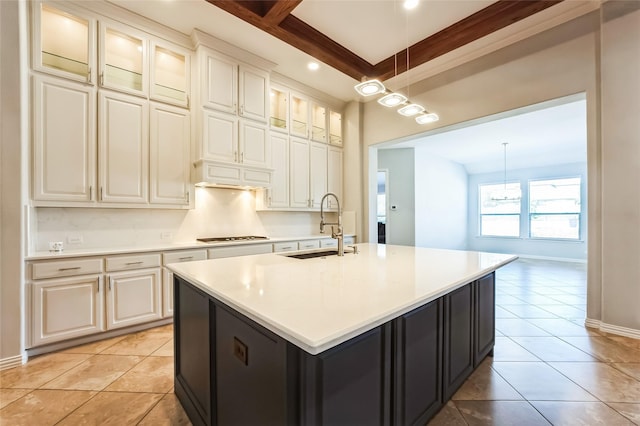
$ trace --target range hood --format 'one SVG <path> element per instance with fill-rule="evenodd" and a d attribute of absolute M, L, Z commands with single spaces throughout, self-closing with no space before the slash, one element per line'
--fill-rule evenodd
<path fill-rule="evenodd" d="M 229 188 L 240 189 L 257 189 L 270 188 L 272 184 L 273 169 L 249 166 L 244 164 L 236 164 L 207 160 L 199 160 L 193 163 L 192 180 L 196 186 Z"/>

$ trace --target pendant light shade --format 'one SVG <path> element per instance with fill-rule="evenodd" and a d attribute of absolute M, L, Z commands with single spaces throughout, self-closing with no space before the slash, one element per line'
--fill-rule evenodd
<path fill-rule="evenodd" d="M 397 106 L 404 103 L 408 100 L 406 96 L 396 93 L 390 93 L 377 100 L 382 105 L 388 107 L 392 107 Z"/>
<path fill-rule="evenodd" d="M 403 107 L 398 110 L 398 113 L 404 116 L 409 116 L 407 117 L 413 116 L 422 112 L 426 109 L 420 105 L 416 104 L 410 104 Z"/>
<path fill-rule="evenodd" d="M 439 116 L 435 113 L 426 113 L 425 111 L 425 113 L 418 115 L 415 119 L 418 124 L 426 124 L 438 121 L 439 120 Z"/>
<path fill-rule="evenodd" d="M 363 96 L 370 96 L 379 94 L 385 92 L 386 90 L 385 86 L 378 80 L 368 80 L 358 84 L 354 88 L 359 94 Z"/>

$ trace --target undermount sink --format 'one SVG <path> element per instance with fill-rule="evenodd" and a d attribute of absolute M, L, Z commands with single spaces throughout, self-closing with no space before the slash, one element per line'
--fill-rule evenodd
<path fill-rule="evenodd" d="M 321 251 L 318 251 L 302 253 L 284 254 L 282 255 L 287 257 L 299 259 L 306 259 L 313 258 L 330 256 L 339 254 L 337 250 L 325 250 Z"/>

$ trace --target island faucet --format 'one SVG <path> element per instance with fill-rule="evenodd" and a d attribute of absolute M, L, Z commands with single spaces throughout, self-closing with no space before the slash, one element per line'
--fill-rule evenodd
<path fill-rule="evenodd" d="M 332 235 L 331 233 L 332 238 L 336 238 L 338 241 L 338 256 L 344 256 L 343 233 L 340 204 L 337 196 L 333 193 L 326 193 L 322 198 L 320 205 L 320 213 L 321 217 L 320 228 L 320 232 L 324 234 L 324 229 L 325 225 L 331 225 Z M 338 212 L 338 219 L 337 223 L 333 223 L 325 222 L 324 217 L 324 203 L 326 198 L 332 196 L 336 200 Z M 337 233 L 334 229 L 333 225 L 337 225 Z"/>

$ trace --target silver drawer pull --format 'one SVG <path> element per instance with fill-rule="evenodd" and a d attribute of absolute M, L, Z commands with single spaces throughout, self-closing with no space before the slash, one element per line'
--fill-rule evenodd
<path fill-rule="evenodd" d="M 289 246 L 285 247 L 280 248 L 283 250 L 290 250 L 293 248 Z"/>
<path fill-rule="evenodd" d="M 78 270 L 82 268 L 80 267 L 70 267 L 66 268 L 60 268 L 57 270 L 61 272 L 65 271 Z"/>
<path fill-rule="evenodd" d="M 189 256 L 187 257 L 180 257 L 179 260 L 181 261 L 192 260 L 193 258 L 193 256 Z"/>
<path fill-rule="evenodd" d="M 130 266 L 133 265 L 137 265 L 145 263 L 142 261 L 138 261 L 136 262 L 128 262 L 124 265 Z"/>

